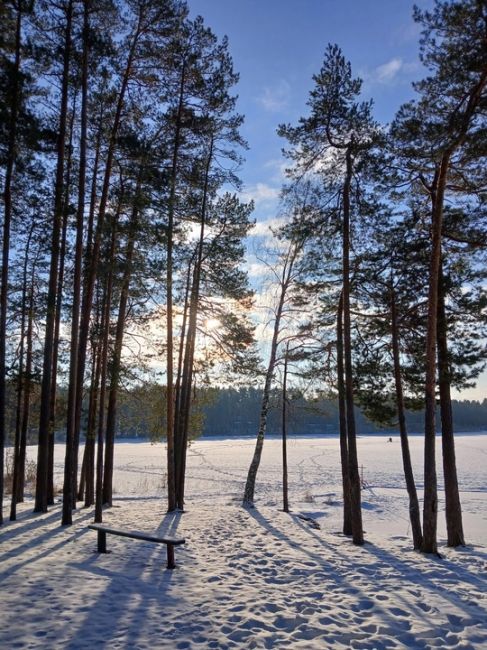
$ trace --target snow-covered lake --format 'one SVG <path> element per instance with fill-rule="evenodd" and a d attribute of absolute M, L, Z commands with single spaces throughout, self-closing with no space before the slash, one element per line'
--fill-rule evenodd
<path fill-rule="evenodd" d="M 400 441 L 398 436 L 379 436 L 358 437 L 358 450 L 361 475 L 366 486 L 363 492 L 364 510 L 364 526 L 368 531 L 407 535 L 409 530 L 408 504 L 403 475 Z M 288 442 L 289 487 L 291 504 L 313 511 L 324 529 L 341 529 L 341 475 L 338 436 L 315 437 L 293 437 Z M 187 507 L 191 508 L 191 501 L 228 499 L 237 501 L 243 496 L 243 488 L 255 445 L 254 439 L 201 439 L 192 444 L 188 456 Z M 487 435 L 465 434 L 457 437 L 456 450 L 458 473 L 466 532 L 469 542 L 487 544 Z M 143 495 L 156 496 L 165 494 L 165 444 L 139 443 L 117 443 L 114 489 L 117 496 Z M 274 437 L 266 439 L 256 487 L 256 506 L 281 507 L 282 474 L 281 441 Z M 419 494 L 422 498 L 423 474 L 423 439 L 413 435 L 409 441 Z M 444 504 L 442 492 L 441 441 L 437 438 L 437 456 L 440 512 Z M 439 536 L 446 536 L 444 517 L 439 513 Z M 64 456 L 61 452 L 58 464 L 60 483 Z"/>
<path fill-rule="evenodd" d="M 43 516 L 32 515 L 32 501 L 21 506 L 18 522 L 7 522 L 0 530 L 0 648 L 166 648 L 170 649 L 243 648 L 487 648 L 487 435 L 461 435 L 457 437 L 457 459 L 467 547 L 459 550 L 441 548 L 443 559 L 425 557 L 412 551 L 399 440 L 388 436 L 361 436 L 357 442 L 363 482 L 363 513 L 367 544 L 358 549 L 341 535 L 341 480 L 338 437 L 291 438 L 288 447 L 291 514 L 281 512 L 281 442 L 275 438 L 266 440 L 256 488 L 256 508 L 248 510 L 241 507 L 243 487 L 255 444 L 251 439 L 199 440 L 189 451 L 186 513 L 165 513 L 165 445 L 136 442 L 117 443 L 115 459 L 115 505 L 104 513 L 104 521 L 114 526 L 186 537 L 186 546 L 176 548 L 176 571 L 164 569 L 165 549 L 145 542 L 109 537 L 110 555 L 97 555 L 95 534 L 87 529 L 94 512 L 80 508 L 75 514 L 73 527 L 60 527 L 60 504 Z M 410 440 L 418 487 L 422 487 L 422 439 L 414 436 Z M 60 484 L 64 448 L 56 447 L 57 480 Z M 440 545 L 444 543 L 445 530 L 440 499 L 439 528 Z M 441 496 L 441 446 L 438 440 L 438 473 Z"/>

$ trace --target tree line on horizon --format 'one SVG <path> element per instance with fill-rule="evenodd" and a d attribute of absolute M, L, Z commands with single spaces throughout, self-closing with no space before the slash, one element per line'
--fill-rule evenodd
<path fill-rule="evenodd" d="M 221 435 L 229 436 L 254 435 L 257 427 L 261 392 L 258 388 L 242 388 L 240 389 L 210 389 L 213 394 L 205 400 L 200 408 L 202 414 L 201 425 L 201 434 L 206 436 Z M 311 435 L 339 434 L 339 409 L 337 397 L 308 398 L 298 392 L 290 391 L 287 396 L 288 408 L 288 434 L 293 435 Z M 487 428 L 487 398 L 481 402 L 476 400 L 452 400 L 453 424 L 456 432 L 484 432 Z M 359 434 L 376 433 L 399 433 L 398 421 L 394 419 L 376 421 L 368 418 L 356 404 L 355 415 Z M 267 432 L 280 436 L 282 430 L 281 412 L 282 406 L 282 391 L 275 387 L 270 396 L 271 408 L 268 415 Z M 421 433 L 424 425 L 424 411 L 406 410 L 406 421 L 409 432 L 416 434 Z M 440 422 L 440 413 L 437 407 L 437 422 Z M 150 437 L 148 427 L 145 434 Z M 125 430 L 129 436 L 131 431 Z"/>
<path fill-rule="evenodd" d="M 223 436 L 228 437 L 253 436 L 258 427 L 262 393 L 261 388 L 243 386 L 236 388 L 226 387 L 197 387 L 193 396 L 189 440 L 193 441 L 201 437 Z M 164 401 L 160 397 L 165 387 L 159 383 L 143 382 L 133 386 L 120 387 L 115 434 L 117 438 L 126 440 L 136 438 L 158 442 L 165 441 L 165 433 L 161 426 L 164 416 Z M 339 407 L 337 395 L 307 395 L 296 389 L 290 389 L 287 395 L 289 435 L 337 435 L 339 431 Z M 453 427 L 458 433 L 481 433 L 487 431 L 487 397 L 483 401 L 452 399 Z M 359 405 L 354 406 L 358 435 L 399 433 L 399 424 L 396 417 L 387 417 L 387 409 L 382 410 L 380 419 L 373 419 L 372 415 L 366 416 Z M 266 432 L 272 435 L 282 435 L 282 387 L 273 387 L 270 392 Z M 67 391 L 62 385 L 58 390 L 58 412 L 57 427 L 54 433 L 56 442 L 63 443 L 65 439 Z M 31 414 L 27 436 L 27 445 L 36 445 L 38 435 L 39 400 L 40 386 L 36 385 L 31 406 Z M 416 435 L 421 435 L 424 424 L 424 410 L 405 410 L 407 430 Z M 11 384 L 7 389 L 7 413 L 11 420 L 8 426 L 13 429 L 15 422 L 16 386 Z M 437 404 L 437 431 L 441 434 L 441 413 Z M 84 440 L 87 422 L 83 421 L 80 434 Z"/>
<path fill-rule="evenodd" d="M 261 381 L 263 388 L 258 412 L 256 445 L 243 496 L 244 505 L 253 506 L 258 468 L 276 389 L 281 392 L 281 428 L 285 442 L 293 393 L 299 387 L 306 400 L 328 392 L 337 398 L 344 502 L 344 531 L 357 545 L 364 542 L 356 439 L 358 407 L 372 422 L 398 422 L 415 549 L 437 553 L 437 486 L 435 448 L 437 403 L 441 423 L 448 545 L 465 544 L 455 460 L 451 389 L 470 387 L 485 365 L 487 331 L 485 277 L 485 178 L 487 82 L 487 9 L 481 0 L 437 0 L 430 11 L 413 10 L 421 29 L 420 57 L 428 76 L 413 85 L 417 97 L 400 108 L 390 126 L 379 125 L 373 118 L 373 104 L 362 99 L 360 83 L 338 45 L 329 45 L 309 96 L 308 114 L 295 125 L 279 125 L 289 165 L 280 208 L 283 227 L 275 231 L 273 249 L 263 253 L 269 276 L 269 357 L 264 368 L 259 356 L 252 311 L 254 298 L 243 265 L 253 206 L 240 201 L 238 171 L 246 145 L 239 132 L 244 118 L 236 112 L 235 73 L 227 39 L 218 39 L 200 17 L 190 20 L 185 0 L 38 0 L 0 0 L 0 147 L 3 213 L 0 301 L 0 503 L 4 504 L 4 445 L 13 442 L 14 456 L 10 519 L 15 520 L 17 503 L 23 500 L 27 436 L 34 423 L 38 442 L 35 512 L 46 512 L 52 502 L 55 431 L 65 430 L 62 524 L 69 525 L 78 500 L 95 507 L 95 521 L 102 521 L 103 506 L 111 506 L 115 433 L 130 392 L 158 414 L 152 427 L 167 439 L 167 510 L 184 509 L 187 445 L 212 407 L 198 400 L 208 386 Z M 409 454 L 406 409 L 424 411 L 425 460 L 423 522 Z M 162 364 L 163 380 L 144 392 L 144 381 Z M 78 468 L 79 444 L 84 438 L 83 459 Z"/>

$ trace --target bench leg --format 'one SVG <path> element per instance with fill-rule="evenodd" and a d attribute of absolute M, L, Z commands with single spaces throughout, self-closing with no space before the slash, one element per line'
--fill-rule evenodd
<path fill-rule="evenodd" d="M 172 544 L 167 544 L 167 569 L 173 569 L 175 568 L 174 547 Z"/>
<path fill-rule="evenodd" d="M 98 535 L 98 552 L 101 553 L 107 553 L 106 538 L 106 532 L 104 531 L 99 530 L 97 531 Z"/>

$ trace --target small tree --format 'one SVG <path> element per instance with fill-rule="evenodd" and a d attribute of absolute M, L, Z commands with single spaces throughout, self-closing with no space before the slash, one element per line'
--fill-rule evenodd
<path fill-rule="evenodd" d="M 302 249 L 302 241 L 291 242 L 278 254 L 277 263 L 271 266 L 266 262 L 275 278 L 276 288 L 276 304 L 273 310 L 273 329 L 268 362 L 265 378 L 260 409 L 259 425 L 254 453 L 248 472 L 243 499 L 243 504 L 248 507 L 254 505 L 254 500 L 256 477 L 261 460 L 267 424 L 267 420 L 272 384 L 278 356 L 278 351 L 281 335 L 290 307 L 290 293 L 293 284 L 296 280 L 297 261 Z"/>

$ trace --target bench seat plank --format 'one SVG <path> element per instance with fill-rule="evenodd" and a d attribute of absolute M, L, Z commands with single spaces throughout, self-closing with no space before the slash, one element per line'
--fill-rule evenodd
<path fill-rule="evenodd" d="M 164 538 L 151 535 L 143 532 L 135 531 L 129 531 L 121 529 L 112 528 L 99 524 L 91 524 L 87 527 L 98 532 L 98 552 L 103 553 L 107 553 L 106 542 L 106 534 L 112 534 L 118 536 L 156 543 L 166 544 L 167 548 L 167 568 L 171 569 L 175 568 L 174 551 L 174 546 L 184 544 L 185 538 Z"/>
<path fill-rule="evenodd" d="M 102 531 L 106 533 L 150 542 L 177 545 L 185 544 L 185 538 L 164 538 L 151 535 L 138 531 L 129 531 L 121 529 L 112 528 L 98 524 L 90 524 L 87 528 L 98 531 Z"/>

